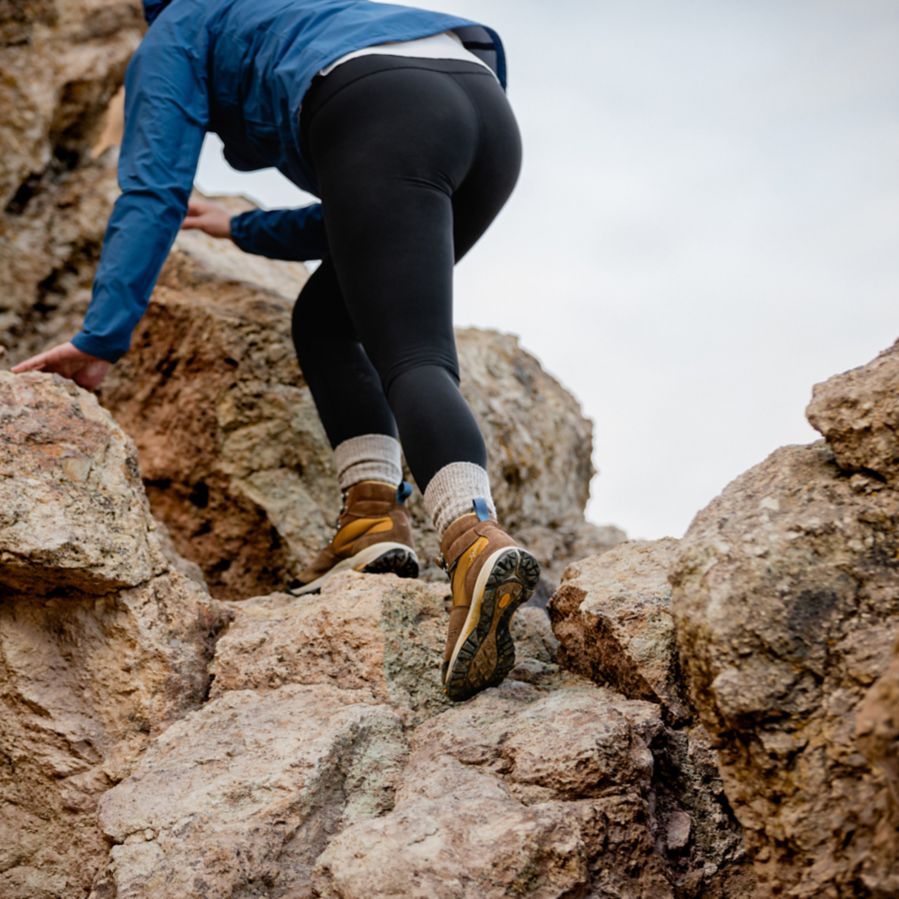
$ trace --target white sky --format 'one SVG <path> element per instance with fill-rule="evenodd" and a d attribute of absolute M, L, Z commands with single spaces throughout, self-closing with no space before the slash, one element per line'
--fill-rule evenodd
<path fill-rule="evenodd" d="M 513 331 L 576 396 L 595 423 L 595 460 L 601 472 L 593 484 L 589 518 L 620 525 L 633 537 L 680 536 L 694 514 L 733 478 L 782 444 L 815 439 L 803 416 L 813 383 L 872 358 L 899 334 L 899 4 L 892 0 L 607 0 L 434 0 L 434 7 L 493 25 L 505 39 L 510 65 L 510 95 L 524 134 L 525 164 L 517 192 L 491 230 L 456 271 L 456 322 Z M 274 172 L 241 175 L 228 169 L 211 138 L 197 177 L 202 190 L 246 193 L 268 206 L 298 205 L 310 200 Z"/>

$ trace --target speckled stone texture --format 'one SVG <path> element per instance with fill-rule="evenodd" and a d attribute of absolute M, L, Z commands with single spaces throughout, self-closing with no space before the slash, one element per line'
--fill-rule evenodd
<path fill-rule="evenodd" d="M 842 469 L 857 471 L 885 480 L 895 486 L 899 485 L 899 340 L 870 363 L 834 377 L 814 387 L 812 400 L 807 409 L 808 420 L 826 439 Z"/>
<path fill-rule="evenodd" d="M 0 130 L 0 357 L 16 360 L 44 347 L 60 335 L 73 336 L 84 309 L 107 218 L 117 192 L 114 153 L 97 153 L 111 98 L 120 87 L 129 58 L 139 41 L 143 26 L 140 3 L 124 0 L 16 0 L 0 8 L 0 104 L 3 126 Z"/>
<path fill-rule="evenodd" d="M 853 390 L 841 392 L 839 377 L 830 382 L 827 422 L 839 422 L 836 453 L 825 443 L 782 448 L 736 480 L 695 518 L 680 547 L 672 578 L 679 653 L 693 700 L 717 750 L 727 794 L 743 826 L 763 892 L 795 897 L 884 896 L 895 894 L 897 855 L 885 852 L 890 765 L 883 766 L 894 714 L 888 710 L 891 649 L 899 626 L 899 494 L 885 481 L 890 472 L 877 431 L 890 431 L 898 422 L 877 423 L 879 414 L 893 415 L 888 404 L 874 415 L 860 399 L 867 389 L 874 398 L 882 396 L 884 363 L 877 363 L 846 376 Z M 865 708 L 864 741 L 857 737 L 857 720 Z M 851 426 L 854 416 L 865 416 L 870 425 Z M 881 700 L 865 699 L 875 682 Z M 846 451 L 851 457 L 851 471 L 841 466 Z M 823 413 L 816 419 L 831 439 Z"/>
<path fill-rule="evenodd" d="M 548 607 L 555 634 L 559 641 L 559 664 L 634 699 L 657 703 L 664 723 L 657 738 L 659 766 L 656 771 L 656 812 L 673 859 L 672 871 L 679 896 L 740 897 L 753 893 L 754 878 L 744 852 L 741 828 L 731 812 L 708 737 L 687 697 L 677 653 L 668 572 L 677 556 L 678 541 L 668 538 L 655 541 L 630 541 L 570 565 Z"/>
<path fill-rule="evenodd" d="M 207 690 L 214 635 L 226 618 L 200 583 L 185 577 L 164 550 L 140 483 L 134 446 L 93 396 L 55 375 L 0 373 L 0 896 L 22 899 L 84 896 L 109 850 L 95 817 L 99 796 L 129 772 L 151 739 L 170 723 L 201 703 Z"/>

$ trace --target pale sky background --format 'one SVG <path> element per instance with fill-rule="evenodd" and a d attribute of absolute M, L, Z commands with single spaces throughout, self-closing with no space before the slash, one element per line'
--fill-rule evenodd
<path fill-rule="evenodd" d="M 596 477 L 587 516 L 621 526 L 633 537 L 681 536 L 693 515 L 731 480 L 782 444 L 816 439 L 803 414 L 813 383 L 869 360 L 899 335 L 899 2 L 878 0 L 435 0 L 431 8 L 464 15 L 497 28 L 509 55 L 510 95 L 524 135 L 525 163 L 518 189 L 496 224 L 456 271 L 456 322 L 520 333 L 523 345 L 576 395 L 595 424 Z M 275 172 L 241 175 L 228 169 L 213 138 L 202 159 L 197 183 L 206 191 L 246 193 L 270 208 L 310 201 Z"/>

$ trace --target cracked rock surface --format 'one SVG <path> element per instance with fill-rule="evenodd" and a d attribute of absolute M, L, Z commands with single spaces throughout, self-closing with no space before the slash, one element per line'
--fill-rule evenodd
<path fill-rule="evenodd" d="M 197 582 L 184 576 L 164 553 L 140 481 L 133 444 L 90 394 L 55 375 L 0 373 L 0 897 L 84 896 L 108 849 L 96 819 L 98 798 L 129 772 L 152 738 L 204 699 L 214 635 L 224 622 L 224 613 Z"/>
<path fill-rule="evenodd" d="M 340 504 L 329 451 L 289 341 L 290 308 L 307 275 L 305 266 L 254 259 L 196 232 L 180 235 L 131 349 L 95 398 L 55 376 L 0 374 L 0 898 L 5 899 L 500 897 L 890 897 L 899 894 L 899 661 L 899 443 L 899 348 L 816 387 L 807 414 L 826 442 L 780 450 L 737 480 L 697 516 L 684 540 L 636 541 L 583 520 L 592 468 L 592 426 L 573 397 L 511 336 L 467 329 L 458 333 L 464 390 L 485 430 L 499 514 L 545 566 L 537 600 L 544 603 L 568 570 L 546 614 L 534 604 L 513 619 L 519 661 L 506 682 L 460 706 L 447 702 L 438 677 L 446 624 L 446 581 L 428 564 L 422 581 L 344 573 L 313 598 L 282 593 L 293 572 L 329 535 Z M 123 71 L 144 27 L 133 0 L 30 0 L 0 6 L 0 195 L 0 354 L 5 365 L 73 336 L 85 307 L 115 186 Z M 438 544 L 417 498 L 412 505 L 422 559 L 428 563 Z"/>
<path fill-rule="evenodd" d="M 24 508 L 78 509 L 68 520 L 70 540 L 36 522 L 28 531 L 27 551 L 0 556 L 0 701 L 0 799 L 3 809 L 0 895 L 24 897 L 290 896 L 487 895 L 570 895 L 673 896 L 683 894 L 683 850 L 691 841 L 691 822 L 669 812 L 661 773 L 673 765 L 659 704 L 635 700 L 560 670 L 547 615 L 536 606 L 521 609 L 514 622 L 519 662 L 505 683 L 458 707 L 447 702 L 438 678 L 447 618 L 446 585 L 350 572 L 335 577 L 318 596 L 267 595 L 226 603 L 211 599 L 202 583 L 181 573 L 171 549 L 164 553 L 137 474 L 132 443 L 91 395 L 53 375 L 4 375 L 5 405 L 13 423 L 41 421 L 41 429 L 7 430 L 4 449 L 15 462 L 1 483 L 12 491 L 27 481 Z M 71 547 L 78 533 L 84 536 L 74 563 Z M 110 545 L 111 534 L 137 542 Z"/>
<path fill-rule="evenodd" d="M 895 696 L 892 650 L 899 626 L 899 500 L 892 468 L 898 412 L 895 347 L 869 365 L 837 377 L 816 390 L 809 417 L 828 439 L 808 446 L 784 447 L 736 480 L 693 521 L 671 572 L 680 657 L 694 704 L 715 745 L 727 794 L 744 829 L 763 891 L 793 896 L 894 896 L 899 870 L 895 848 Z"/>

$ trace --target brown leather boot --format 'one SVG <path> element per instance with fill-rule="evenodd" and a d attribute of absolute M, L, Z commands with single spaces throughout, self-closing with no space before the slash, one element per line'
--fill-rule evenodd
<path fill-rule="evenodd" d="M 463 700 L 488 687 L 499 685 L 515 664 L 515 649 L 509 628 L 512 615 L 531 596 L 538 582 L 540 569 L 536 560 L 482 511 L 468 514 L 454 521 L 447 530 L 441 542 L 443 557 L 452 588 L 452 602 L 443 671 L 444 689 L 449 698 L 456 701 Z"/>
<path fill-rule="evenodd" d="M 329 543 L 298 576 L 299 585 L 289 591 L 296 596 L 318 591 L 326 580 L 338 571 L 350 569 L 373 573 L 394 573 L 401 577 L 417 577 L 420 566 L 412 544 L 410 519 L 404 504 L 411 492 L 411 486 L 404 481 L 397 487 L 378 481 L 364 481 L 350 487 L 344 495 L 343 507 L 337 522 L 337 530 Z"/>

